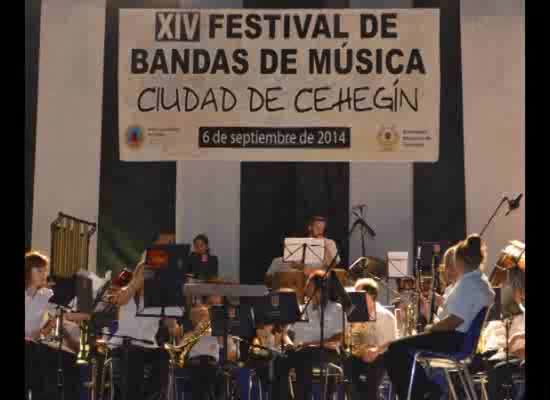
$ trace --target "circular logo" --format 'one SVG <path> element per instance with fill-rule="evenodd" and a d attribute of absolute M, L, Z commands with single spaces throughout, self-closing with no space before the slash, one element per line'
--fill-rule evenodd
<path fill-rule="evenodd" d="M 380 146 L 382 151 L 396 151 L 399 140 L 399 135 L 397 131 L 393 125 L 389 127 L 382 127 L 379 131 L 377 136 L 377 140 Z"/>
<path fill-rule="evenodd" d="M 127 129 L 126 136 L 126 142 L 128 146 L 129 147 L 135 149 L 139 148 L 142 144 L 144 139 L 143 128 L 139 126 L 132 126 Z"/>

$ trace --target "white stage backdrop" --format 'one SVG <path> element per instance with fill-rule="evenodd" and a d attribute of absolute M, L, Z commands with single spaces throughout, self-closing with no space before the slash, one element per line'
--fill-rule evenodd
<path fill-rule="evenodd" d="M 479 232 L 503 196 L 525 191 L 525 93 L 524 89 L 525 77 L 525 35 L 524 0 L 493 0 L 481 2 L 477 0 L 463 0 L 461 4 L 463 85 L 465 160 L 467 215 L 467 232 Z M 505 217 L 505 206 L 485 234 L 489 252 L 487 266 L 490 273 L 499 252 L 510 239 L 525 240 L 525 209 L 526 199 L 524 195 L 521 208 Z"/>
<path fill-rule="evenodd" d="M 121 9 L 119 21 L 119 127 L 120 159 L 129 161 L 183 160 L 196 159 L 298 161 L 437 161 L 439 145 L 439 13 L 438 9 L 340 10 L 165 10 Z"/>
<path fill-rule="evenodd" d="M 32 248 L 50 251 L 50 225 L 60 211 L 91 222 L 97 222 L 99 203 L 100 144 L 101 134 L 104 42 L 105 30 L 105 0 L 42 0 L 37 115 L 32 242 Z M 92 238 L 89 255 L 89 269 L 96 271 L 96 234 Z"/>

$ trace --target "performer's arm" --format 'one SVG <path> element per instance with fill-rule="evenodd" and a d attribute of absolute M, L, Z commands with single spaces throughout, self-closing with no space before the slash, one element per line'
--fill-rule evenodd
<path fill-rule="evenodd" d="M 144 282 L 144 270 L 145 264 L 141 263 L 142 264 L 137 265 L 130 282 L 125 288 L 123 288 L 114 295 L 112 300 L 115 305 L 122 306 L 128 304 L 131 298 L 143 288 Z"/>

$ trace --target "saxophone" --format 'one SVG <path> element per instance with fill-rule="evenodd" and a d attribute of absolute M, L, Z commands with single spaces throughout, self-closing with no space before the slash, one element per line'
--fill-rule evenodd
<path fill-rule="evenodd" d="M 173 363 L 179 368 L 183 368 L 188 354 L 191 350 L 201 338 L 210 332 L 211 324 L 210 319 L 199 322 L 197 325 L 192 331 L 184 335 L 181 341 L 178 345 L 167 344 L 163 345 L 168 352 Z"/>

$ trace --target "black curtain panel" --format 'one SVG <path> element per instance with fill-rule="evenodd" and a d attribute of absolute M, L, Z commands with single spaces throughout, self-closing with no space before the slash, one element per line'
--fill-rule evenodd
<path fill-rule="evenodd" d="M 335 240 L 341 253 L 342 265 L 347 265 L 348 259 L 347 250 L 348 246 L 347 229 L 349 225 L 349 163 L 320 163 L 242 162 L 241 167 L 240 268 L 240 279 L 242 283 L 262 283 L 273 258 L 282 256 L 284 237 L 302 237 L 306 234 L 305 228 L 308 218 L 314 215 L 321 215 L 328 218 L 327 236 Z"/>
<path fill-rule="evenodd" d="M 166 1 L 152 0 L 113 0 L 107 2 L 105 44 L 101 157 L 100 182 L 100 198 L 98 224 L 98 246 L 97 269 L 100 274 L 109 269 L 117 270 L 124 266 L 134 266 L 139 259 L 145 246 L 149 245 L 154 235 L 159 232 L 175 232 L 176 162 L 121 162 L 119 156 L 118 123 L 118 17 L 120 8 L 178 8 L 177 0 Z"/>
<path fill-rule="evenodd" d="M 414 4 L 415 8 L 440 8 L 440 68 L 441 72 L 440 123 L 440 155 L 438 163 L 414 163 L 414 232 L 415 242 L 445 240 L 455 241 L 463 239 L 466 235 L 466 212 L 462 96 L 460 9 L 460 1 L 416 0 Z"/>
<path fill-rule="evenodd" d="M 25 120 L 24 143 L 25 154 L 24 159 L 25 199 L 24 224 L 25 222 L 25 251 L 30 249 L 32 237 L 32 226 L 34 177 L 36 134 L 37 96 L 39 61 L 40 28 L 41 0 L 27 0 L 25 3 Z"/>

